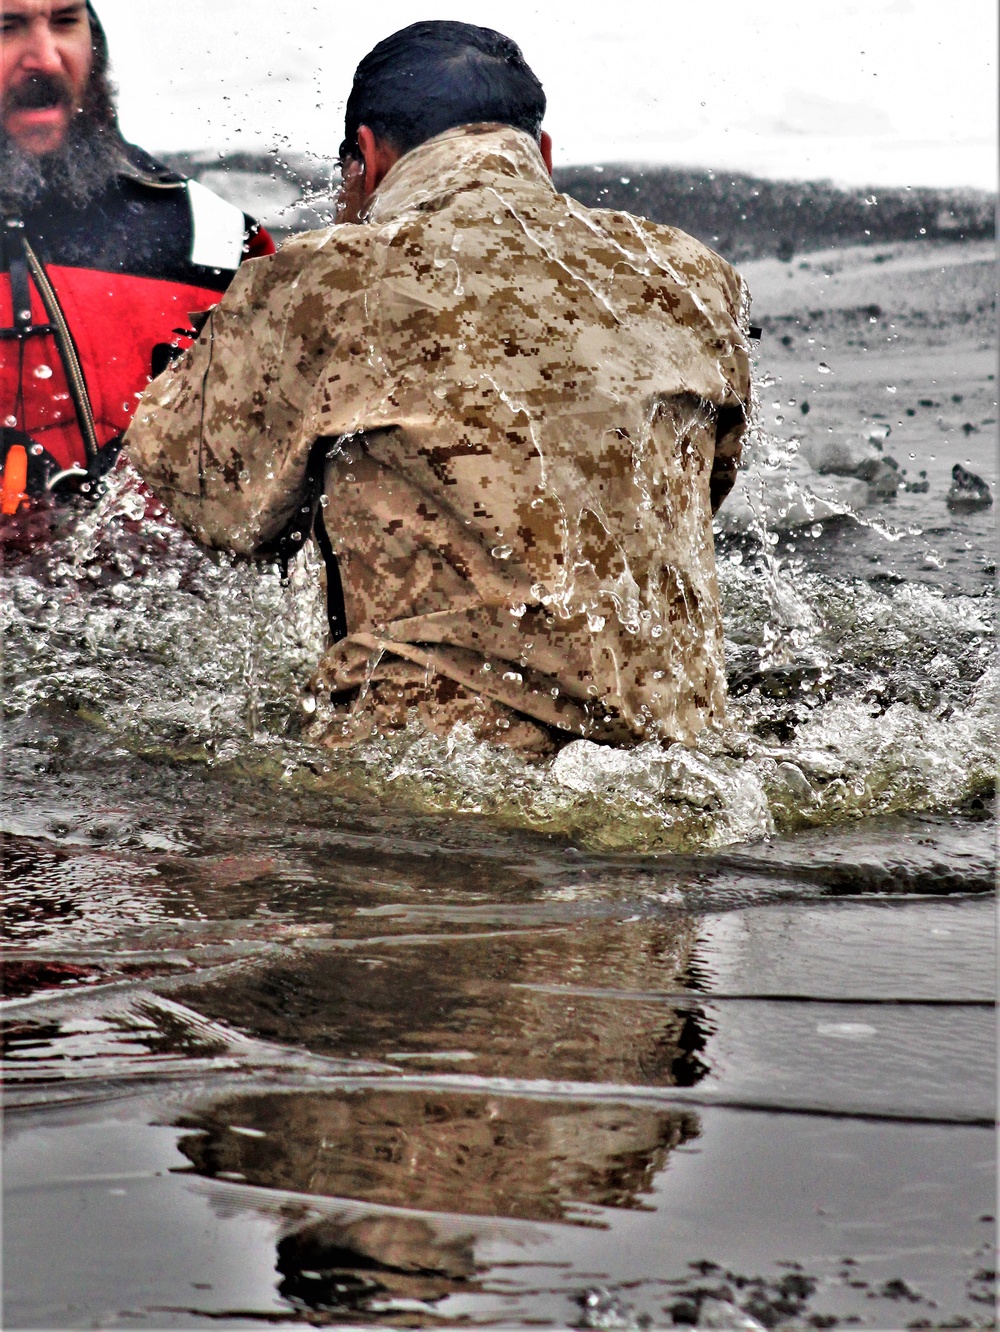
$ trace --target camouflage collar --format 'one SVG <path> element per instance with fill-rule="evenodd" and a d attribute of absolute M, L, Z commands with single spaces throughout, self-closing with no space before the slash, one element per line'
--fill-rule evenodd
<path fill-rule="evenodd" d="M 460 190 L 472 188 L 496 177 L 516 178 L 535 184 L 544 184 L 554 191 L 537 142 L 528 134 L 506 125 L 483 123 L 453 128 L 425 142 L 400 159 L 391 169 L 366 208 L 365 220 L 377 224 L 388 222 L 414 210 L 430 211 Z"/>

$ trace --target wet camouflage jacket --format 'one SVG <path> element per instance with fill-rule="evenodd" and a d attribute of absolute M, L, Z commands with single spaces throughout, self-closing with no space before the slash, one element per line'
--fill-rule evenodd
<path fill-rule="evenodd" d="M 133 462 L 181 522 L 204 544 L 252 557 L 282 533 L 308 524 L 308 473 L 320 450 L 323 521 L 339 565 L 348 633 L 321 661 L 316 685 L 333 704 L 329 742 L 418 717 L 439 733 L 463 718 L 481 735 L 541 753 L 573 735 L 623 745 L 653 736 L 687 741 L 724 711 L 722 637 L 711 515 L 732 483 L 746 425 L 750 389 L 742 281 L 723 260 L 687 234 L 621 213 L 590 210 L 556 193 L 532 138 L 506 127 L 478 124 L 447 132 L 406 155 L 393 167 L 368 207 L 367 221 L 294 237 L 275 256 L 246 264 L 190 352 L 146 393 L 127 441 Z"/>

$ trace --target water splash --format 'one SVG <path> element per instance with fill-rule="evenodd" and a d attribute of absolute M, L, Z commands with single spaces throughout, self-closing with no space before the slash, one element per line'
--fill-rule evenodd
<path fill-rule="evenodd" d="M 5 569 L 3 607 L 5 704 L 8 720 L 48 708 L 72 712 L 131 752 L 258 772 L 261 779 L 343 791 L 359 804 L 482 815 L 497 823 L 565 834 L 593 846 L 632 850 L 713 847 L 767 837 L 776 832 L 885 812 L 953 809 L 990 791 L 994 769 L 996 672 L 992 654 L 993 607 L 986 597 L 946 595 L 940 588 L 914 583 L 876 585 L 831 573 L 811 573 L 777 556 L 765 512 L 754 514 L 755 551 L 719 560 L 731 693 L 727 726 L 703 733 L 693 749 L 648 743 L 624 752 L 578 740 L 543 764 L 477 741 L 460 726 L 445 741 L 412 727 L 335 756 L 311 739 L 322 731 L 323 703 L 305 692 L 308 677 L 325 643 L 319 556 L 308 547 L 293 561 L 284 587 L 276 570 L 240 566 L 197 550 L 150 497 L 126 462 L 107 479 L 100 501 L 52 548 Z"/>

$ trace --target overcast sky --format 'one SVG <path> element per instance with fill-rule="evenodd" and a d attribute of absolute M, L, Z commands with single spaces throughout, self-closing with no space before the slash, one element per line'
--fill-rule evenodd
<path fill-rule="evenodd" d="M 557 164 L 620 161 L 729 167 L 772 177 L 827 178 L 850 184 L 996 187 L 996 0 L 586 0 L 389 0 L 368 4 L 296 0 L 95 0 L 109 33 L 125 133 L 149 149 L 259 149 L 281 144 L 292 150 L 333 156 L 342 136 L 344 104 L 357 61 L 381 38 L 419 18 L 454 18 L 498 28 L 517 40 L 546 89 Z"/>

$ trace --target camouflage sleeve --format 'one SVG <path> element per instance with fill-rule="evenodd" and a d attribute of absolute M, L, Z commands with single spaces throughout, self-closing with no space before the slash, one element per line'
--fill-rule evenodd
<path fill-rule="evenodd" d="M 309 458 L 317 436 L 345 434 L 359 428 L 373 387 L 369 382 L 374 362 L 367 336 L 364 300 L 370 247 L 363 227 L 340 227 L 295 238 L 274 255 L 245 263 L 193 347 L 153 383 L 143 398 L 125 442 L 133 464 L 184 527 L 202 544 L 251 557 L 291 525 L 306 493 Z"/>
<path fill-rule="evenodd" d="M 743 280 L 730 264 L 704 244 L 681 230 L 644 221 L 641 228 L 647 245 L 658 260 L 689 291 L 696 309 L 707 323 L 706 348 L 714 344 L 716 363 L 718 385 L 710 402 L 717 416 L 716 445 L 710 484 L 711 510 L 715 513 L 733 486 L 751 413 L 751 386 L 749 352 L 749 297 Z"/>
<path fill-rule="evenodd" d="M 727 377 L 732 393 L 732 399 L 718 408 L 715 453 L 710 481 L 710 496 L 713 516 L 734 486 L 745 439 L 751 419 L 752 397 L 748 334 L 750 298 L 746 285 L 738 272 L 723 260 L 718 259 L 720 287 L 727 310 L 740 337 L 727 368 Z"/>

